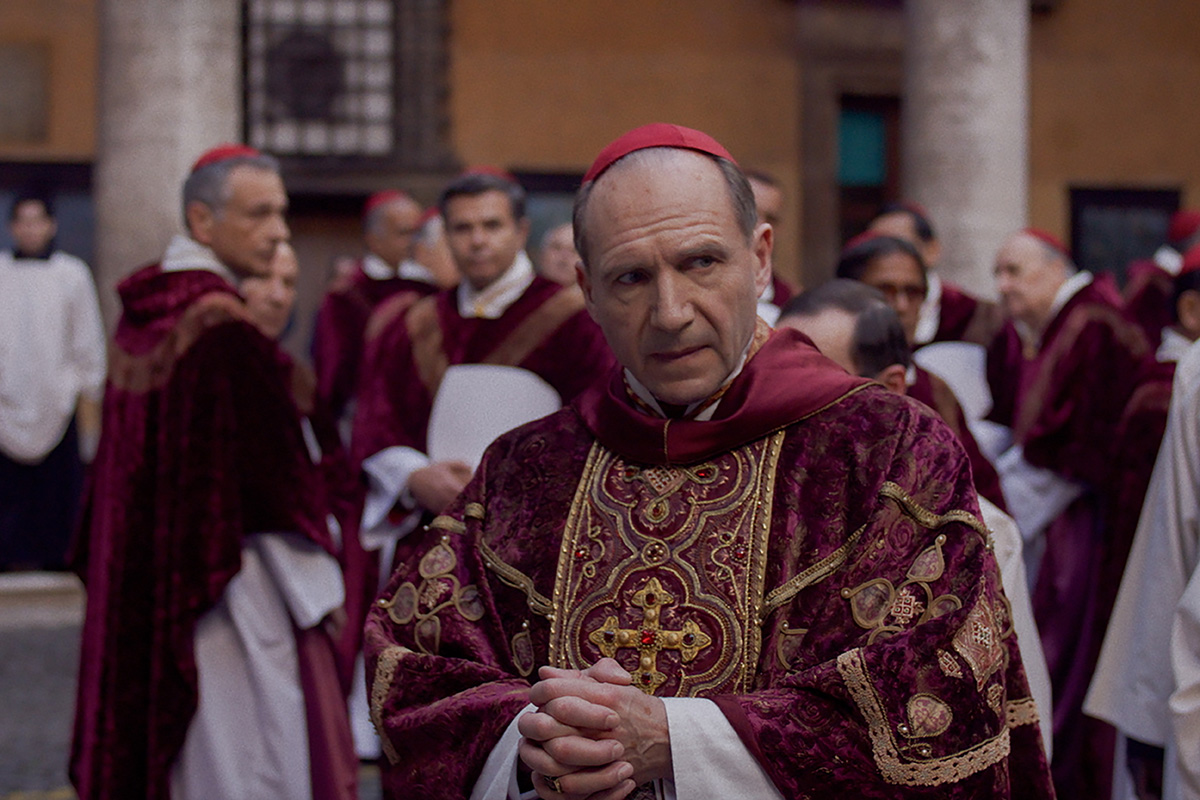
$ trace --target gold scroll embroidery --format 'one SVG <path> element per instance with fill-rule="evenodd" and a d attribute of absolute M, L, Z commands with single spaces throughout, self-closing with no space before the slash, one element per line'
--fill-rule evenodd
<path fill-rule="evenodd" d="M 596 443 L 589 454 L 565 526 L 557 566 L 553 607 L 561 611 L 552 619 L 549 660 L 553 666 L 582 668 L 603 654 L 604 631 L 636 631 L 640 641 L 646 608 L 637 606 L 634 598 L 655 579 L 675 603 L 659 609 L 664 616 L 651 644 L 657 647 L 661 637 L 692 635 L 695 643 L 708 636 L 711 645 L 689 660 L 683 648 L 658 647 L 646 674 L 660 692 L 685 696 L 747 690 L 762 648 L 761 620 L 767 547 L 776 470 L 784 436 L 782 431 L 703 463 L 685 466 L 649 467 L 628 463 Z M 641 652 L 636 666 L 627 661 L 630 671 L 640 668 L 645 651 Z M 628 659 L 629 651 L 616 648 L 618 660 Z M 596 530 L 603 535 L 604 550 L 597 548 Z"/>
<path fill-rule="evenodd" d="M 381 598 L 376 602 L 396 624 L 403 625 L 413 624 L 413 640 L 419 651 L 428 654 L 437 654 L 440 645 L 441 621 L 438 615 L 442 610 L 452 607 L 465 619 L 472 622 L 480 620 L 485 615 L 483 601 L 475 584 L 463 586 L 452 572 L 457 566 L 457 557 L 449 545 L 449 537 L 444 535 L 421 559 L 417 570 L 422 580 L 419 587 L 409 580 L 398 586 L 391 598 Z"/>
<path fill-rule="evenodd" d="M 859 648 L 841 654 L 837 660 L 837 667 L 853 699 L 867 722 L 875 761 L 884 779 L 891 783 L 914 786 L 935 786 L 959 781 L 993 765 L 1008 756 L 1011 746 L 1009 728 L 1004 726 L 997 735 L 965 750 L 950 755 L 917 762 L 901 760 L 899 748 L 890 728 L 880 699 L 870 681 L 864 658 Z M 919 753 L 923 756 L 932 750 L 926 746 Z"/>

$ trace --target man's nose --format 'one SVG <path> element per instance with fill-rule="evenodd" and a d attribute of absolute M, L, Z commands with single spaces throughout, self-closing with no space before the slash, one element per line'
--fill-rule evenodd
<path fill-rule="evenodd" d="M 655 278 L 655 297 L 653 321 L 656 326 L 664 330 L 676 331 L 685 327 L 693 320 L 695 312 L 692 297 L 686 281 L 672 271 L 665 271 Z"/>
<path fill-rule="evenodd" d="M 269 232 L 273 241 L 286 241 L 290 239 L 290 231 L 287 222 L 282 214 L 276 214 L 271 216 L 271 222 Z"/>

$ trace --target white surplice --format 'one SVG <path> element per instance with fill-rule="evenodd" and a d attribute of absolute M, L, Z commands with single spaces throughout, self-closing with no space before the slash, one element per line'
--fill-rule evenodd
<path fill-rule="evenodd" d="M 1195 575 L 1200 555 L 1200 345 L 1191 345 L 1176 368 L 1167 426 L 1146 496 L 1137 530 L 1093 680 L 1083 708 L 1086 714 L 1111 722 L 1124 735 L 1167 749 L 1165 798 L 1200 798 L 1200 707 L 1195 698 L 1200 689 L 1200 592 Z M 1177 744 L 1181 757 L 1174 757 Z"/>
<path fill-rule="evenodd" d="M 73 416 L 80 395 L 99 402 L 106 371 L 105 340 L 94 283 L 86 263 L 64 252 L 53 252 L 48 259 L 16 259 L 9 250 L 0 252 L 0 451 L 15 461 L 27 464 L 39 464 L 62 439 Z"/>
<path fill-rule="evenodd" d="M 183 747 L 171 771 L 172 800 L 308 800 L 312 797 L 305 699 L 301 685 L 293 623 L 302 630 L 313 627 L 344 602 L 344 588 L 338 562 L 316 544 L 296 534 L 265 533 L 248 536 L 243 544 L 241 568 L 227 586 L 220 602 L 200 619 L 194 635 L 194 653 L 199 685 L 199 701 Z"/>

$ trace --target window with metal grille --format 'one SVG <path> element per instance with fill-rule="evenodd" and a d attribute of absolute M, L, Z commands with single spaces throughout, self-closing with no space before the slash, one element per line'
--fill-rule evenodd
<path fill-rule="evenodd" d="M 397 121 L 397 22 L 393 0 L 245 0 L 245 95 L 246 135 L 250 144 L 282 156 L 389 157 L 395 148 Z"/>

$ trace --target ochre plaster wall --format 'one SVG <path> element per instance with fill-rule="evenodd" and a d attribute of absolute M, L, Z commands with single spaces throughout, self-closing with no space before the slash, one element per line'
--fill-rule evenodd
<path fill-rule="evenodd" d="M 795 7 L 779 0 L 541 0 L 455 0 L 450 3 L 450 99 L 452 137 L 457 154 L 468 164 L 489 163 L 520 170 L 582 173 L 603 145 L 629 128 L 652 121 L 672 122 L 706 130 L 727 146 L 740 163 L 774 173 L 784 185 L 788 202 L 777 248 L 777 266 L 786 275 L 797 275 L 800 202 L 799 82 L 795 49 Z"/>
<path fill-rule="evenodd" d="M 50 50 L 50 78 L 47 140 L 39 143 L 0 141 L 0 161 L 91 161 L 95 153 L 97 58 L 97 33 L 96 0 L 1 0 L 0 5 L 0 43 L 32 43 L 48 45 Z"/>
<path fill-rule="evenodd" d="M 1030 222 L 1066 237 L 1070 228 L 1069 187 L 1184 188 L 1183 203 L 1200 207 L 1200 148 L 1194 140 L 1200 125 L 1200 8 L 1193 0 L 1063 0 L 1053 13 L 1033 16 L 1031 38 Z"/>

